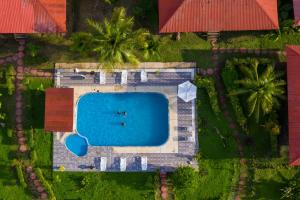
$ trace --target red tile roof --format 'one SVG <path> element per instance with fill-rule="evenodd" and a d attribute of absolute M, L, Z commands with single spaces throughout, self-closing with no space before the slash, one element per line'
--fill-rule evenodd
<path fill-rule="evenodd" d="M 72 132 L 73 130 L 73 102 L 74 92 L 73 88 L 50 88 L 46 90 L 45 111 L 45 115 L 44 128 L 46 131 L 63 132 Z"/>
<path fill-rule="evenodd" d="M 159 0 L 159 32 L 163 33 L 170 32 L 203 32 L 226 31 L 258 30 L 279 29 L 277 7 L 277 0 Z"/>
<path fill-rule="evenodd" d="M 293 0 L 294 4 L 294 10 L 295 22 L 297 26 L 300 26 L 300 0 Z"/>
<path fill-rule="evenodd" d="M 286 48 L 287 56 L 287 68 L 288 90 L 288 113 L 289 135 L 289 158 L 291 166 L 300 166 L 300 78 L 299 80 L 300 74 L 300 46 L 289 46 Z"/>
<path fill-rule="evenodd" d="M 43 33 L 48 33 L 52 32 L 57 33 L 66 32 L 66 0 L 0 0 L 0 33 L 34 33 L 38 32 Z"/>

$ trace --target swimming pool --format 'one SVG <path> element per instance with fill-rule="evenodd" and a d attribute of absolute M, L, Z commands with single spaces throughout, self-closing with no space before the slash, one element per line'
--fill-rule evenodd
<path fill-rule="evenodd" d="M 77 118 L 76 123 L 78 136 L 85 138 L 90 146 L 158 146 L 164 144 L 167 140 L 169 135 L 168 100 L 163 94 L 157 93 L 150 93 L 132 92 L 130 93 L 88 93 L 80 97 L 80 98 L 77 104 Z"/>

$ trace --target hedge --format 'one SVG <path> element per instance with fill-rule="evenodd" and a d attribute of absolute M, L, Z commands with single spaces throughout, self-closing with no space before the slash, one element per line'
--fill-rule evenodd
<path fill-rule="evenodd" d="M 10 64 L 7 68 L 6 73 L 6 85 L 8 92 L 9 95 L 12 95 L 15 89 L 15 85 L 14 83 L 16 72 L 13 66 L 11 65 Z"/>
<path fill-rule="evenodd" d="M 222 78 L 226 89 L 228 93 L 229 93 L 237 89 L 237 84 L 235 84 L 235 80 L 239 79 L 238 78 L 238 74 L 234 67 L 233 61 L 227 59 L 226 64 L 222 71 Z M 247 119 L 244 113 L 238 97 L 237 96 L 229 95 L 228 96 L 228 97 L 232 106 L 237 121 L 241 128 L 247 133 L 249 133 L 249 131 L 247 127 Z"/>
<path fill-rule="evenodd" d="M 35 150 L 32 150 L 30 154 L 30 158 L 33 165 L 36 161 L 37 159 L 37 154 Z"/>
<path fill-rule="evenodd" d="M 27 186 L 27 185 L 24 178 L 22 167 L 21 163 L 17 163 L 16 166 L 17 175 L 21 186 L 24 188 L 28 187 Z"/>
<path fill-rule="evenodd" d="M 203 88 L 207 91 L 209 98 L 210 104 L 212 108 L 212 109 L 216 115 L 220 114 L 221 112 L 219 105 L 218 100 L 217 92 L 215 86 L 215 81 L 212 77 L 208 77 L 202 78 L 198 76 L 195 81 L 196 84 L 198 88 Z"/>
<path fill-rule="evenodd" d="M 36 168 L 36 174 L 41 183 L 44 187 L 46 191 L 49 195 L 49 199 L 52 200 L 56 200 L 56 199 L 55 195 L 51 186 L 48 182 L 44 177 L 40 168 Z"/>

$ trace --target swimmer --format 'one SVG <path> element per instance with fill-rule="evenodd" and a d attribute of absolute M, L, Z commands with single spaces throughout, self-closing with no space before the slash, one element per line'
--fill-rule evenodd
<path fill-rule="evenodd" d="M 122 122 L 120 123 L 123 128 L 125 125 L 125 124 L 126 123 Z"/>

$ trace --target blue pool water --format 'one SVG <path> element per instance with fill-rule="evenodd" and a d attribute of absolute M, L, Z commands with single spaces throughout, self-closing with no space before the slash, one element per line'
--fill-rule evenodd
<path fill-rule="evenodd" d="M 168 100 L 164 95 L 157 93 L 146 93 L 135 92 L 131 93 L 89 93 L 81 97 L 78 102 L 77 109 L 77 131 L 79 135 L 87 139 L 88 144 L 94 146 L 159 146 L 166 142 L 169 134 L 168 113 Z M 122 112 L 126 112 L 125 116 Z M 118 114 L 119 111 L 122 114 Z M 121 123 L 124 123 L 122 127 Z"/>
<path fill-rule="evenodd" d="M 86 155 L 87 151 L 87 147 L 88 145 L 86 139 L 81 137 L 77 134 L 72 134 L 67 137 L 65 141 L 65 144 L 68 150 L 72 152 L 78 156 L 82 156 Z"/>

